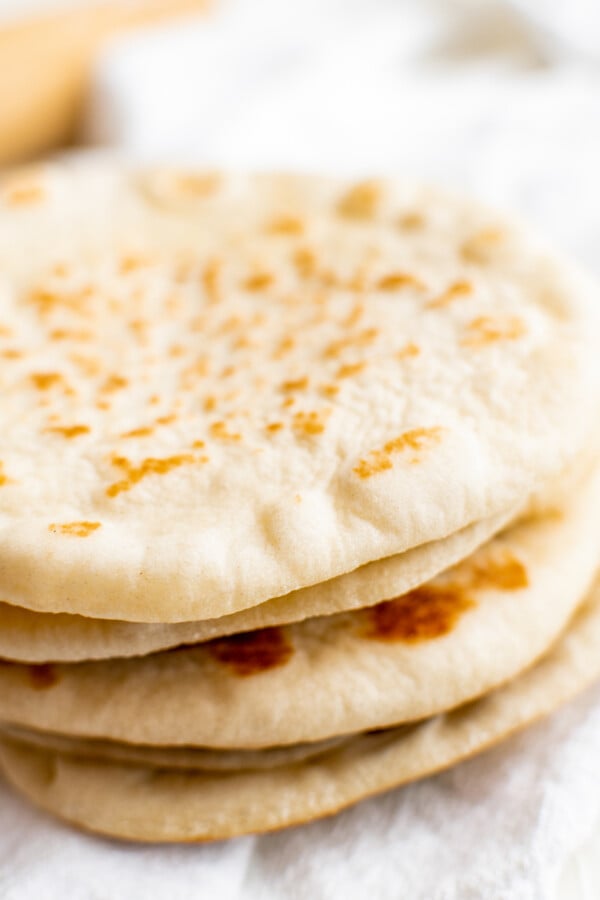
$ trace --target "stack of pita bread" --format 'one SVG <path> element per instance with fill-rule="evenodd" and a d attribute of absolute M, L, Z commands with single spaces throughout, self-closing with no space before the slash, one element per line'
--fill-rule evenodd
<path fill-rule="evenodd" d="M 599 312 L 595 285 L 517 226 L 454 195 L 411 183 L 265 175 L 248 176 L 66 165 L 12 173 L 0 184 L 0 764 L 8 780 L 39 806 L 86 829 L 133 840 L 210 840 L 305 822 L 462 760 L 548 713 L 600 675 L 600 587 L 594 585 L 600 539 L 599 392 Z"/>

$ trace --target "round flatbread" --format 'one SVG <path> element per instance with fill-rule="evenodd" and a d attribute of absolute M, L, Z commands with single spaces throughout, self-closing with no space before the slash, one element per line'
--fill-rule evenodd
<path fill-rule="evenodd" d="M 161 842 L 215 840 L 299 824 L 334 813 L 367 797 L 429 775 L 476 754 L 556 709 L 600 676 L 600 587 L 596 588 L 563 637 L 540 663 L 512 682 L 472 704 L 409 729 L 357 736 L 350 744 L 303 763 L 271 770 L 221 774 L 173 771 L 87 760 L 8 740 L 0 740 L 0 763 L 9 781 L 36 805 L 86 830 L 131 840 Z"/>
<path fill-rule="evenodd" d="M 314 586 L 302 589 L 228 616 L 198 622 L 161 624 L 137 623 L 91 618 L 63 613 L 41 613 L 0 602 L 0 659 L 37 663 L 50 662 L 71 662 L 120 657 L 134 657 L 185 644 L 195 644 L 221 636 L 297 622 L 305 619 L 364 607 L 406 593 L 466 556 L 497 532 L 511 515 L 494 517 L 471 525 L 447 538 L 421 545 L 404 553 L 365 565 L 354 571 Z"/>
<path fill-rule="evenodd" d="M 0 420 L 0 599 L 40 611 L 149 622 L 193 621 L 226 615 L 454 533 L 469 524 L 510 510 L 578 453 L 596 411 L 598 394 L 598 308 L 595 289 L 568 264 L 558 261 L 527 234 L 468 201 L 413 184 L 382 182 L 351 183 L 310 177 L 244 176 L 168 172 L 148 173 L 65 165 L 9 178 L 0 188 L 0 357 L 3 363 Z"/>
<path fill-rule="evenodd" d="M 218 750 L 196 747 L 154 747 L 120 742 L 78 739 L 50 732 L 44 732 L 13 726 L 2 726 L 0 733 L 9 738 L 46 749 L 89 758 L 162 768 L 210 771 L 232 771 L 262 769 L 270 769 L 283 765 L 290 765 L 313 758 L 349 742 L 354 739 L 354 735 L 344 735 L 324 741 L 255 750 Z"/>
<path fill-rule="evenodd" d="M 556 638 L 587 591 L 597 566 L 600 525 L 600 477 L 598 473 L 561 512 L 526 521 L 489 541 L 472 556 L 407 595 L 361 610 L 308 620 L 301 623 L 222 638 L 203 644 L 135 659 L 35 666 L 7 663 L 0 665 L 0 721 L 61 733 L 151 745 L 219 747 L 241 749 L 303 743 L 424 718 L 479 696 L 515 675 L 541 655 Z"/>

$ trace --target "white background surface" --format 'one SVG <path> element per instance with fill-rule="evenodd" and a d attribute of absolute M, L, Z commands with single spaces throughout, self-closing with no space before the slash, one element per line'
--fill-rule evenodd
<path fill-rule="evenodd" d="M 403 172 L 450 183 L 525 214 L 600 273 L 600 4 L 583 0 L 513 0 L 505 3 L 480 0 L 229 0 L 209 22 L 190 23 L 113 43 L 98 64 L 87 115 L 87 136 L 131 157 L 252 168 L 318 169 L 334 172 Z M 332 820 L 278 835 L 201 848 L 130 848 L 85 837 L 54 824 L 0 788 L 0 896 L 9 900 L 89 898 L 108 900 L 203 898 L 409 898 L 415 900 L 534 900 L 599 898 L 600 800 L 600 688 L 529 733 L 442 776 L 364 804 Z M 0 17 L 29 6 L 51 6 L 43 0 L 0 1 Z"/>

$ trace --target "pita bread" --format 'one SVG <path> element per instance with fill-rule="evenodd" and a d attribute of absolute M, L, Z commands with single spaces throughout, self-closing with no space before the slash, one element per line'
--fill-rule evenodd
<path fill-rule="evenodd" d="M 339 735 L 421 719 L 471 700 L 511 678 L 541 655 L 556 638 L 587 591 L 597 565 L 600 506 L 600 477 L 599 473 L 561 514 L 527 521 L 494 538 L 469 558 L 408 595 L 367 609 L 308 620 L 298 624 L 219 639 L 209 643 L 135 659 L 39 666 L 5 663 L 0 666 L 0 719 L 5 722 L 64 734 L 154 745 L 215 747 L 233 749 L 259 748 L 324 740 Z"/>
<path fill-rule="evenodd" d="M 271 769 L 281 765 L 290 765 L 318 756 L 353 740 L 354 735 L 344 735 L 324 741 L 255 750 L 217 750 L 195 747 L 155 747 L 118 742 L 78 739 L 50 732 L 43 732 L 12 726 L 2 726 L 0 733 L 12 739 L 43 748 L 88 758 L 130 763 L 160 768 L 187 769 L 205 771 L 229 771 L 257 769 Z"/>
<path fill-rule="evenodd" d="M 542 517 L 560 510 L 574 493 L 583 489 L 597 465 L 598 441 L 591 443 L 584 453 L 540 494 L 531 496 L 526 506 L 508 516 L 498 516 L 475 523 L 444 539 L 427 543 L 401 554 L 371 563 L 329 581 L 293 592 L 231 615 L 199 622 L 162 624 L 134 623 L 57 613 L 51 614 L 40 613 L 0 602 L 0 658 L 31 663 L 84 661 L 96 659 L 137 656 L 185 644 L 193 644 L 232 634 L 301 621 L 305 619 L 368 606 L 406 593 L 467 556 L 488 539 L 517 518 Z"/>
<path fill-rule="evenodd" d="M 406 593 L 466 556 L 501 528 L 507 517 L 499 516 L 470 525 L 445 539 L 425 544 L 401 554 L 368 564 L 352 572 L 323 583 L 302 589 L 228 616 L 192 623 L 151 624 L 87 618 L 82 616 L 56 613 L 40 613 L 0 602 L 0 658 L 33 663 L 54 662 L 72 662 L 106 658 L 138 656 L 184 644 L 194 644 L 222 636 L 300 621 L 309 618 L 367 606 Z"/>
<path fill-rule="evenodd" d="M 367 797 L 429 775 L 478 753 L 558 708 L 600 676 L 600 589 L 598 585 L 561 640 L 534 668 L 480 700 L 410 729 L 357 736 L 351 743 L 305 763 L 264 771 L 219 774 L 173 771 L 87 760 L 4 739 L 0 743 L 0 762 L 9 781 L 36 805 L 86 830 L 131 840 L 160 842 L 214 840 L 301 824 L 336 812 Z"/>
<path fill-rule="evenodd" d="M 118 169 L 50 167 L 0 190 L 0 315 L 3 380 L 0 416 L 0 598 L 34 610 L 147 622 L 194 621 L 226 615 L 455 533 L 469 524 L 513 509 L 578 453 L 598 406 L 598 307 L 595 288 L 568 264 L 557 260 L 519 228 L 460 198 L 411 184 L 384 182 L 356 184 L 321 178 L 174 173 L 136 174 Z"/>

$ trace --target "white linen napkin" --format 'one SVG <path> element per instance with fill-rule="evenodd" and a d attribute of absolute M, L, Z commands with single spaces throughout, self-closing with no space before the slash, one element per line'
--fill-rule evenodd
<path fill-rule="evenodd" d="M 287 0 L 229 0 L 209 19 L 115 41 L 99 62 L 88 107 L 87 137 L 128 157 L 249 168 L 281 168 L 351 173 L 384 172 L 418 175 L 465 188 L 498 205 L 520 210 L 600 273 L 600 69 L 571 58 L 549 66 L 534 33 L 500 3 L 459 0 Z M 270 836 L 242 839 L 212 846 L 154 848 L 126 846 L 81 835 L 31 809 L 5 786 L 0 789 L 0 895 L 7 900 L 90 898 L 94 900 L 175 900 L 193 898 L 261 900 L 338 898 L 431 900 L 591 900 L 600 896 L 599 836 L 600 832 L 600 686 L 545 723 L 450 772 L 365 803 L 333 819 Z M 587 852 L 572 856 L 587 841 Z"/>

